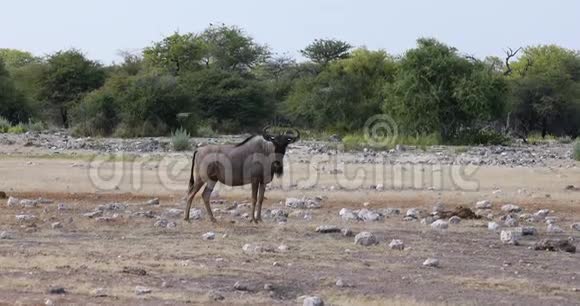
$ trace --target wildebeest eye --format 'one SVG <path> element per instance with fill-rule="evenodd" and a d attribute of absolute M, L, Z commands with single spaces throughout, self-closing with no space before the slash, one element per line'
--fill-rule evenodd
<path fill-rule="evenodd" d="M 288 138 L 287 141 L 290 142 L 293 140 L 290 138 Z"/>

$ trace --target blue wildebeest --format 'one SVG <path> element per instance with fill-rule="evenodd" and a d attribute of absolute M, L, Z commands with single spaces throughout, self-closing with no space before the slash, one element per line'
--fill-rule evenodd
<path fill-rule="evenodd" d="M 283 159 L 288 145 L 297 141 L 301 133 L 295 129 L 274 135 L 269 132 L 270 127 L 263 128 L 262 135 L 254 135 L 235 145 L 209 145 L 198 149 L 194 152 L 185 213 L 185 220 L 189 220 L 189 214 L 194 197 L 201 188 L 206 185 L 202 195 L 206 210 L 212 222 L 216 222 L 210 207 L 210 195 L 217 182 L 230 186 L 239 186 L 251 184 L 252 190 L 252 211 L 251 222 L 261 222 L 261 209 L 266 185 L 272 181 L 274 175 L 280 177 L 283 173 Z M 256 213 L 256 202 L 258 208 Z"/>

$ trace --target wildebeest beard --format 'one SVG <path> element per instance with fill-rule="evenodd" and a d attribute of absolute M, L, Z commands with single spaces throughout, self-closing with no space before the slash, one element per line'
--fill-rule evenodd
<path fill-rule="evenodd" d="M 273 176 L 275 174 L 278 178 L 282 176 L 283 174 L 283 167 L 282 162 L 278 161 L 274 161 L 271 166 L 271 171 Z"/>

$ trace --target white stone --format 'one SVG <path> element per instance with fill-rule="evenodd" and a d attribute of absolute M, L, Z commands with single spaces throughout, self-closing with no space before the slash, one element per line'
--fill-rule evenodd
<path fill-rule="evenodd" d="M 547 231 L 548 233 L 557 234 L 562 233 L 565 231 L 557 225 L 553 224 L 549 224 L 547 227 Z"/>
<path fill-rule="evenodd" d="M 499 226 L 501 225 L 495 222 L 488 222 L 488 230 L 495 231 L 499 230 L 501 226 Z"/>
<path fill-rule="evenodd" d="M 51 224 L 51 228 L 54 229 L 58 229 L 63 227 L 63 225 L 59 222 L 55 222 Z"/>
<path fill-rule="evenodd" d="M 20 200 L 16 198 L 11 196 L 11 197 L 8 198 L 7 202 L 7 206 L 12 207 L 19 205 L 20 201 Z"/>
<path fill-rule="evenodd" d="M 535 219 L 540 220 L 542 220 L 546 218 L 550 212 L 550 210 L 548 209 L 543 209 L 538 211 L 533 215 Z"/>
<path fill-rule="evenodd" d="M 37 219 L 37 217 L 33 215 L 29 215 L 26 214 L 22 215 L 17 215 L 15 216 L 17 221 L 20 223 L 36 221 Z"/>
<path fill-rule="evenodd" d="M 408 209 L 405 216 L 407 217 L 411 217 L 415 219 L 419 219 L 420 215 L 420 210 L 416 208 L 412 208 Z"/>
<path fill-rule="evenodd" d="M 341 216 L 342 220 L 347 221 L 354 221 L 358 220 L 358 216 L 350 209 L 346 208 L 342 208 L 339 213 L 339 216 Z"/>
<path fill-rule="evenodd" d="M 310 297 L 306 297 L 303 302 L 303 306 L 324 306 L 324 302 L 323 301 L 320 297 L 316 296 L 308 296 Z"/>
<path fill-rule="evenodd" d="M 521 235 L 518 231 L 512 230 L 502 230 L 500 234 L 500 240 L 505 244 L 518 245 L 519 243 L 520 235 Z"/>
<path fill-rule="evenodd" d="M 21 200 L 20 201 L 20 205 L 27 208 L 32 208 L 37 206 L 38 202 L 39 201 L 27 199 L 23 199 Z"/>
<path fill-rule="evenodd" d="M 504 221 L 504 225 L 507 227 L 517 227 L 518 225 L 518 220 L 510 216 L 507 216 L 506 220 Z"/>
<path fill-rule="evenodd" d="M 151 289 L 146 287 L 140 286 L 136 286 L 135 289 L 135 293 L 138 295 L 142 295 L 151 293 L 152 291 Z"/>
<path fill-rule="evenodd" d="M 435 258 L 429 258 L 423 262 L 423 266 L 430 267 L 439 267 L 439 260 Z"/>
<path fill-rule="evenodd" d="M 214 240 L 216 235 L 214 232 L 208 232 L 204 234 L 203 233 L 202 238 L 204 240 Z"/>
<path fill-rule="evenodd" d="M 443 220 L 437 220 L 432 223 L 431 224 L 431 228 L 437 230 L 443 230 L 448 228 L 448 222 L 447 222 Z"/>
<path fill-rule="evenodd" d="M 578 231 L 580 231 L 580 223 L 574 223 L 570 226 L 571 228 L 572 229 Z"/>
<path fill-rule="evenodd" d="M 389 248 L 396 250 L 403 250 L 405 247 L 404 242 L 398 239 L 393 239 L 389 244 Z"/>
<path fill-rule="evenodd" d="M 365 209 L 361 209 L 358 213 L 358 217 L 363 220 L 366 221 L 379 221 L 381 218 L 381 216 L 377 213 L 364 208 Z"/>
<path fill-rule="evenodd" d="M 355 236 L 354 242 L 359 245 L 366 246 L 368 246 L 378 244 L 378 242 L 375 236 L 375 235 L 370 232 L 361 232 Z"/>
<path fill-rule="evenodd" d="M 502 211 L 510 213 L 517 213 L 522 211 L 522 210 L 519 206 L 512 204 L 505 204 L 507 205 L 503 205 L 501 208 Z"/>
<path fill-rule="evenodd" d="M 459 224 L 461 222 L 461 218 L 457 216 L 451 216 L 453 217 L 449 218 L 448 222 L 451 224 Z"/>
<path fill-rule="evenodd" d="M 487 200 L 482 200 L 477 202 L 476 203 L 475 208 L 478 209 L 490 209 L 492 208 L 492 204 L 491 201 Z"/>

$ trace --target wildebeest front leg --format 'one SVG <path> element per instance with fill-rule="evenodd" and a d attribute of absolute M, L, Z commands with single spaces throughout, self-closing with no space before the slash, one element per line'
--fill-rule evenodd
<path fill-rule="evenodd" d="M 256 204 L 258 191 L 259 183 L 256 181 L 252 181 L 251 186 L 252 184 L 252 211 L 250 223 L 257 223 L 255 216 Z"/>
<path fill-rule="evenodd" d="M 263 183 L 261 183 L 259 184 L 258 197 L 258 203 L 257 216 L 256 221 L 258 222 L 262 222 L 261 215 L 262 205 L 264 197 L 265 190 L 265 186 L 267 186 Z"/>
<path fill-rule="evenodd" d="M 185 212 L 185 216 L 184 218 L 187 222 L 189 219 L 190 211 L 193 200 L 196 194 L 201 188 L 204 184 L 204 183 L 201 179 L 197 179 L 193 185 L 188 192 L 187 198 L 187 202 Z"/>
<path fill-rule="evenodd" d="M 210 205 L 210 197 L 214 187 L 216 185 L 216 181 L 208 181 L 206 186 L 202 194 L 203 199 L 206 209 L 206 210 L 211 222 L 215 223 L 216 221 L 215 217 L 213 215 Z"/>

